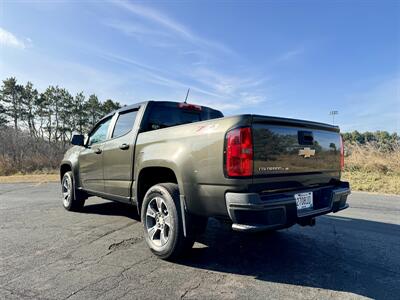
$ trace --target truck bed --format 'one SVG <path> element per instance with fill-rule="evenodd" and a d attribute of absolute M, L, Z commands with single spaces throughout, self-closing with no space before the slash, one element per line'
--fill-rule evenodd
<path fill-rule="evenodd" d="M 149 161 L 154 160 L 154 164 L 160 165 L 164 161 L 170 161 L 172 157 L 176 162 L 167 166 L 176 171 L 182 182 L 181 192 L 185 195 L 189 211 L 202 214 L 223 215 L 227 214 L 224 198 L 226 192 L 248 191 L 258 193 L 276 193 L 295 189 L 300 190 L 315 187 L 320 187 L 338 184 L 340 177 L 340 140 L 339 129 L 335 126 L 307 121 L 247 114 L 226 117 L 140 133 L 138 137 L 135 164 L 135 170 L 139 170 L 143 160 Z M 226 176 L 225 167 L 225 145 L 227 133 L 230 129 L 251 126 L 253 134 L 254 154 L 253 176 L 242 178 L 235 178 Z M 304 145 L 298 141 L 298 131 L 306 131 L 312 134 L 314 142 Z M 298 153 L 305 148 L 310 148 L 316 151 L 314 156 L 306 158 Z"/>

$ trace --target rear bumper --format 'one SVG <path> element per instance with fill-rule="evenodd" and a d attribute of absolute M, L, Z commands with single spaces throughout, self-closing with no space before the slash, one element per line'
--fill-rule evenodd
<path fill-rule="evenodd" d="M 350 188 L 348 182 L 342 182 L 339 186 L 297 191 L 286 193 L 267 195 L 252 193 L 226 193 L 225 198 L 229 215 L 233 223 L 232 228 L 238 231 L 259 231 L 289 227 L 297 223 L 305 223 L 306 220 L 331 212 L 335 212 L 348 208 L 347 197 L 350 193 Z M 296 193 L 313 191 L 314 208 L 297 211 L 296 202 L 294 196 Z"/>

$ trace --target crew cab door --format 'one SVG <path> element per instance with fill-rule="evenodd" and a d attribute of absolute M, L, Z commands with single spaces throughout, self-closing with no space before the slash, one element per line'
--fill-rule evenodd
<path fill-rule="evenodd" d="M 94 128 L 89 135 L 86 145 L 85 149 L 80 152 L 79 157 L 79 171 L 81 183 L 83 189 L 98 192 L 104 192 L 103 163 L 103 150 L 104 144 L 107 139 L 109 135 L 109 129 L 112 117 L 110 117 L 103 120 L 98 123 Z"/>
<path fill-rule="evenodd" d="M 130 200 L 133 174 L 133 159 L 137 132 L 139 127 L 136 121 L 138 112 L 138 109 L 132 109 L 124 111 L 119 111 L 114 118 L 112 129 L 110 131 L 111 135 L 109 140 L 104 144 L 103 151 L 104 185 L 104 192 L 109 195 L 113 195 L 113 198 L 124 202 L 129 202 Z"/>

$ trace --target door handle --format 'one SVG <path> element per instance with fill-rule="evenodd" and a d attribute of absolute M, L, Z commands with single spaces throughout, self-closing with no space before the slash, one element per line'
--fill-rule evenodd
<path fill-rule="evenodd" d="M 97 148 L 94 152 L 97 154 L 101 154 L 102 152 L 103 151 L 99 148 Z"/>
<path fill-rule="evenodd" d="M 123 143 L 123 144 L 118 147 L 122 150 L 125 150 L 129 149 L 129 144 Z"/>

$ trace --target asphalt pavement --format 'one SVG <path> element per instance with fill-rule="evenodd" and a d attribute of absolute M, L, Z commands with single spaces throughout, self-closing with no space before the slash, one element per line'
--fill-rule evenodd
<path fill-rule="evenodd" d="M 379 195 L 354 192 L 349 199 L 350 208 L 339 213 L 318 217 L 316 227 L 294 227 L 272 233 L 250 234 L 237 233 L 215 220 L 210 220 L 205 234 L 201 236 L 188 256 L 176 262 L 166 262 L 154 257 L 148 249 L 143 238 L 143 228 L 133 207 L 96 198 L 89 198 L 82 213 L 66 212 L 61 205 L 59 185 L 55 183 L 37 184 L 19 184 L 0 184 L 0 299 L 177 299 L 181 298 L 196 299 L 324 299 L 329 298 L 352 299 L 365 297 L 379 299 L 400 299 L 400 196 Z"/>

